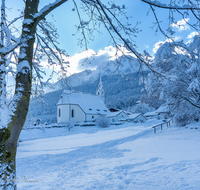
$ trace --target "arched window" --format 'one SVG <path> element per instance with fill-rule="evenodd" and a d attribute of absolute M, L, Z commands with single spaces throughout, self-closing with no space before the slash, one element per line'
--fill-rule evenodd
<path fill-rule="evenodd" d="M 59 115 L 58 113 L 59 117 L 61 117 L 61 111 L 59 107 Z"/>
<path fill-rule="evenodd" d="M 74 118 L 74 110 L 72 108 L 71 113 L 71 117 Z"/>

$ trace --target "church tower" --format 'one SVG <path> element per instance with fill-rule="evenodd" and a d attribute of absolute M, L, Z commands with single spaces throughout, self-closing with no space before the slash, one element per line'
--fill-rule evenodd
<path fill-rule="evenodd" d="M 102 80 L 101 79 L 101 75 L 99 75 L 99 79 L 98 86 L 96 91 L 96 95 L 97 95 L 101 98 L 104 103 L 105 101 L 105 92 L 103 86 Z"/>

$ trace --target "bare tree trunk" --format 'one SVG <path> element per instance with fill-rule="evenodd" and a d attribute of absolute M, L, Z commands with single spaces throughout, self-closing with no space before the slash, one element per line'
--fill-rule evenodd
<path fill-rule="evenodd" d="M 38 11 L 39 0 L 26 0 L 25 2 L 24 19 L 22 27 L 22 33 L 20 47 L 20 53 L 18 59 L 17 71 L 16 78 L 15 93 L 14 98 L 12 104 L 12 113 L 10 122 L 7 127 L 0 129 L 0 187 L 3 187 L 4 190 L 11 189 L 11 190 L 16 189 L 15 179 L 16 173 L 16 166 L 15 161 L 17 149 L 17 144 L 19 136 L 25 122 L 28 111 L 30 98 L 31 94 L 32 76 L 32 68 L 33 50 L 35 39 L 36 28 L 39 21 L 42 19 L 53 10 L 58 7 L 62 4 L 68 1 L 68 0 L 57 1 L 57 2 L 50 5 L 47 10 L 45 7 L 38 16 L 34 17 Z M 5 3 L 5 0 L 1 1 Z"/>
<path fill-rule="evenodd" d="M 11 120 L 7 128 L 2 129 L 0 133 L 2 137 L 0 143 L 1 143 L 0 170 L 0 180 L 4 182 L 3 186 L 5 190 L 6 189 L 16 189 L 15 178 L 16 173 L 15 160 L 17 148 L 17 142 L 21 131 L 25 122 L 28 111 L 29 104 L 31 92 L 32 72 L 32 67 L 33 47 L 35 40 L 35 35 L 37 23 L 34 18 L 33 15 L 38 12 L 38 8 L 39 0 L 26 0 L 24 15 L 24 20 L 22 28 L 22 33 L 20 49 L 20 54 L 18 62 L 18 66 L 17 70 L 15 92 L 12 109 L 13 113 Z"/>
<path fill-rule="evenodd" d="M 6 107 L 6 80 L 5 82 L 6 69 L 5 64 L 6 66 L 6 61 L 5 57 L 6 55 L 2 53 L 0 53 L 0 110 L 1 108 L 0 117 L 0 129 L 2 126 L 3 128 L 5 124 L 2 120 L 2 111 L 4 111 Z M 0 44 L 0 49 L 4 47 L 5 46 L 4 41 L 4 36 L 5 18 L 5 0 L 2 0 L 1 9 L 1 21 Z"/>

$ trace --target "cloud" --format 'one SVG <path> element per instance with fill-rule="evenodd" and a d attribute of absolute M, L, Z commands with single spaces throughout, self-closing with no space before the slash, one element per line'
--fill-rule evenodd
<path fill-rule="evenodd" d="M 84 51 L 75 55 L 71 57 L 69 57 L 70 66 L 69 71 L 71 74 L 75 73 L 80 72 L 86 69 L 94 70 L 95 69 L 99 66 L 102 66 L 106 64 L 110 61 L 112 61 L 121 56 L 124 54 L 128 55 L 129 53 L 125 47 L 121 46 L 120 51 L 116 51 L 116 48 L 111 46 L 107 47 L 106 47 L 102 50 L 97 51 L 99 52 L 95 52 L 92 50 Z"/>
<path fill-rule="evenodd" d="M 88 51 L 84 51 L 80 53 L 74 54 L 76 55 L 65 57 L 67 56 L 63 57 L 63 62 L 68 62 L 68 64 L 64 64 L 63 67 L 64 65 L 65 70 L 67 70 L 67 75 L 72 75 L 70 74 L 76 73 L 81 71 L 81 68 L 78 68 L 80 60 L 84 59 L 88 57 L 90 57 L 95 54 L 96 54 L 94 50 L 89 49 Z M 49 66 L 48 62 L 46 60 L 42 60 L 41 63 L 41 65 L 45 68 L 52 69 L 53 67 L 55 71 L 60 71 L 61 67 L 59 64 L 51 66 Z M 59 61 L 54 61 L 57 62 Z"/>
<path fill-rule="evenodd" d="M 187 37 L 187 39 L 192 39 L 194 36 L 200 34 L 198 32 L 194 31 L 195 32 L 191 32 Z"/>
<path fill-rule="evenodd" d="M 168 43 L 172 42 L 172 39 L 166 39 L 165 41 L 158 41 L 155 45 L 154 43 L 153 53 L 156 53 L 159 48 L 166 42 L 170 42 Z M 182 37 L 175 36 L 173 39 L 175 41 L 182 39 L 180 38 Z"/>
<path fill-rule="evenodd" d="M 80 53 L 76 53 L 76 54 L 72 56 L 66 57 L 64 59 L 65 62 L 69 62 L 69 67 L 65 66 L 65 67 L 67 71 L 67 76 L 71 75 L 75 73 L 78 73 L 85 70 L 86 69 L 95 70 L 98 66 L 104 67 L 109 61 L 113 61 L 123 55 L 123 54 L 130 55 L 129 51 L 123 46 L 121 44 L 120 50 L 122 51 L 116 51 L 116 48 L 111 46 L 107 47 L 106 47 L 102 50 L 97 51 L 99 52 L 94 52 L 96 51 L 90 49 L 86 51 L 84 51 Z M 46 61 L 42 61 L 42 65 L 46 72 L 48 72 L 47 74 L 48 76 L 52 67 L 49 67 L 48 63 Z M 53 70 L 60 71 L 60 67 L 59 65 L 55 65 Z M 55 81 L 55 76 L 54 79 Z"/>
<path fill-rule="evenodd" d="M 160 41 L 155 44 L 154 45 L 153 52 L 156 53 L 159 48 L 165 43 L 164 41 Z"/>
<path fill-rule="evenodd" d="M 91 57 L 96 54 L 96 52 L 90 49 L 88 51 L 84 51 L 80 53 L 78 53 L 68 58 L 69 64 L 70 68 L 69 66 L 68 71 L 71 74 L 76 73 L 82 71 L 82 68 L 80 66 L 80 61 L 86 59 L 87 57 Z"/>
<path fill-rule="evenodd" d="M 82 70 L 89 69 L 93 70 L 97 68 L 97 67 L 106 63 L 109 61 L 110 61 L 110 57 L 108 53 L 106 51 L 104 54 L 98 55 L 98 54 L 91 58 L 90 56 L 89 61 L 91 62 L 84 62 L 85 59 L 83 59 L 79 61 L 79 66 L 78 64 L 77 69 L 81 71 Z"/>
<path fill-rule="evenodd" d="M 187 39 L 190 39 L 185 43 L 187 44 L 191 43 L 193 39 L 193 38 L 195 35 L 199 35 L 199 33 L 195 31 L 193 32 L 191 32 L 187 37 Z"/>
<path fill-rule="evenodd" d="M 178 21 L 175 23 L 171 24 L 172 27 L 177 28 L 178 28 L 178 29 L 180 32 L 186 30 L 190 30 L 190 28 L 187 23 L 189 20 L 189 18 L 185 18 L 187 19 L 183 19 L 179 21 Z"/>

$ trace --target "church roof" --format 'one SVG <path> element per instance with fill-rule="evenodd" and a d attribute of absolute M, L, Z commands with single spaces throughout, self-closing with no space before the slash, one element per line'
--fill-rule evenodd
<path fill-rule="evenodd" d="M 99 96 L 86 93 L 70 91 L 71 90 L 64 90 L 63 94 L 62 94 L 60 99 L 57 105 L 66 105 L 68 104 L 79 105 L 84 112 L 88 114 L 105 114 L 105 115 L 110 112 L 107 107 L 106 107 L 104 103 Z"/>
<path fill-rule="evenodd" d="M 101 92 L 103 90 L 104 92 L 103 84 L 101 79 L 101 75 L 99 75 L 99 79 L 98 86 L 96 91 L 100 90 Z"/>

